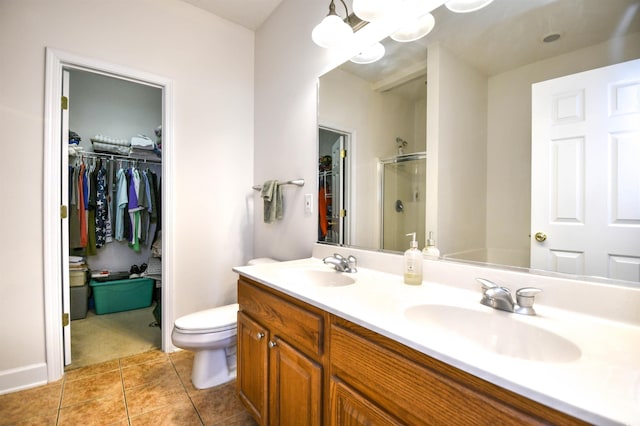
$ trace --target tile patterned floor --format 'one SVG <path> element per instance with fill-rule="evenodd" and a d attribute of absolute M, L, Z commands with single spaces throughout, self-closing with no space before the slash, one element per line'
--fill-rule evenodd
<path fill-rule="evenodd" d="M 193 353 L 184 351 L 168 354 L 155 350 L 145 353 L 68 371 L 60 381 L 36 388 L 0 396 L 0 425 L 109 425 L 122 426 L 155 425 L 204 425 L 255 426 L 256 424 L 236 396 L 235 381 L 211 389 L 199 390 L 193 387 L 190 380 Z"/>

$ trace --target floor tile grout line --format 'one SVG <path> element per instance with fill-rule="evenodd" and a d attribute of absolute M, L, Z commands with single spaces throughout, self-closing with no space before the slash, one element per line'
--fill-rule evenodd
<path fill-rule="evenodd" d="M 62 403 L 65 389 L 66 379 L 66 377 L 63 373 L 61 388 L 59 397 L 58 401 L 58 405 L 56 415 L 56 419 L 55 424 L 56 426 L 59 424 L 60 420 L 60 415 L 62 407 Z"/>
<path fill-rule="evenodd" d="M 179 373 L 175 365 L 173 358 L 169 355 L 169 359 L 172 366 L 183 388 L 199 419 L 202 425 L 206 424 L 205 423 L 191 396 L 191 395 L 186 386 L 181 375 Z"/>
<path fill-rule="evenodd" d="M 123 373 L 122 368 L 121 358 L 118 358 L 118 362 L 120 377 L 121 384 L 124 402 L 125 407 L 125 411 L 127 422 L 129 426 L 131 425 L 131 419 L 129 415 L 128 404 L 127 399 L 127 395 L 124 382 L 124 377 Z"/>

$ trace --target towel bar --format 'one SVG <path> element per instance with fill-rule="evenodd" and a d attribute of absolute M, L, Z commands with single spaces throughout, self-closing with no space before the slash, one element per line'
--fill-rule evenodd
<path fill-rule="evenodd" d="M 295 185 L 301 187 L 303 187 L 305 183 L 304 179 L 294 179 L 296 180 L 292 180 L 284 182 L 279 182 L 279 185 Z M 255 185 L 251 188 L 258 191 L 262 190 L 262 186 L 260 185 Z"/>

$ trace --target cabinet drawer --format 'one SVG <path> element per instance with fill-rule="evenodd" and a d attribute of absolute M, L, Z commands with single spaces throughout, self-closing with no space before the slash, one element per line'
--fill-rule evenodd
<path fill-rule="evenodd" d="M 333 320 L 331 325 L 330 336 L 331 377 L 339 377 L 368 399 L 390 413 L 394 413 L 405 424 L 514 424 L 531 425 L 548 424 L 548 419 L 557 424 L 582 424 L 575 419 L 497 387 L 424 355 L 390 341 L 384 337 L 346 322 Z"/>
<path fill-rule="evenodd" d="M 322 312 L 317 312 L 311 307 L 295 304 L 261 288 L 242 278 L 238 282 L 238 299 L 240 310 L 268 328 L 274 337 L 278 335 L 283 336 L 302 351 L 315 358 L 321 355 L 323 350 L 323 324 L 324 318 Z"/>

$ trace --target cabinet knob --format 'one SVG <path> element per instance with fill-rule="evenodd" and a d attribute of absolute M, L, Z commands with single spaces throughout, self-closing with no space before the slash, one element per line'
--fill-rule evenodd
<path fill-rule="evenodd" d="M 273 347 L 277 346 L 277 342 L 275 341 L 269 341 L 268 345 L 270 349 L 271 348 L 275 348 Z"/>
<path fill-rule="evenodd" d="M 259 332 L 255 334 L 257 335 L 256 336 L 257 340 L 261 340 L 265 335 L 263 332 Z"/>

